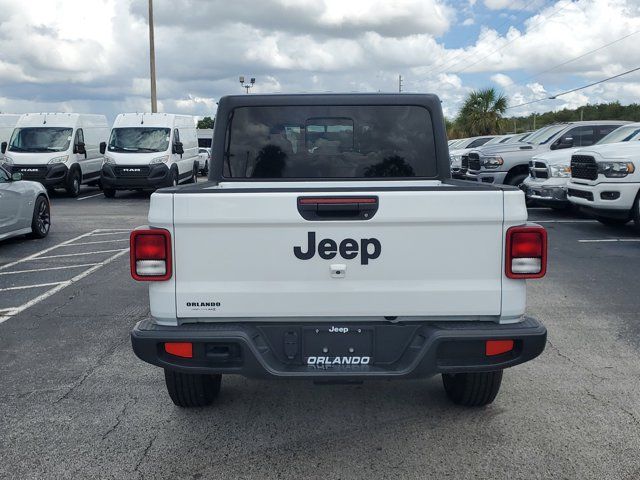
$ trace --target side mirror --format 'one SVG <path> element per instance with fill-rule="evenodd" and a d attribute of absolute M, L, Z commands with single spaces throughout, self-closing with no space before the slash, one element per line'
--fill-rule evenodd
<path fill-rule="evenodd" d="M 182 155 L 184 152 L 183 143 L 181 142 L 174 142 L 173 149 L 173 153 L 176 154 Z"/>
<path fill-rule="evenodd" d="M 574 139 L 571 137 L 561 137 L 554 145 L 555 149 L 559 149 L 572 148 L 574 145 Z"/>
<path fill-rule="evenodd" d="M 0 150 L 3 155 L 6 152 L 7 148 L 8 145 L 6 141 L 0 144 Z"/>
<path fill-rule="evenodd" d="M 79 142 L 75 145 L 74 149 L 74 153 L 85 155 L 85 159 L 87 154 L 86 151 L 85 143 L 81 142 Z"/>
<path fill-rule="evenodd" d="M 106 146 L 107 148 L 106 142 L 101 142 L 99 146 L 100 153 L 104 155 L 106 151 Z"/>
<path fill-rule="evenodd" d="M 11 180 L 14 181 L 21 181 L 23 178 L 23 174 L 20 172 L 14 172 L 13 174 L 12 172 Z"/>

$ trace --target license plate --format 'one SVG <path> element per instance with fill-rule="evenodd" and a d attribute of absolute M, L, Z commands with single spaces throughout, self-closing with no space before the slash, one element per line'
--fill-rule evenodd
<path fill-rule="evenodd" d="M 306 365 L 317 367 L 337 367 L 369 365 L 373 363 L 372 357 L 374 333 L 372 329 L 361 328 L 350 326 L 331 325 L 320 327 L 311 327 L 304 330 L 303 347 L 303 358 Z"/>

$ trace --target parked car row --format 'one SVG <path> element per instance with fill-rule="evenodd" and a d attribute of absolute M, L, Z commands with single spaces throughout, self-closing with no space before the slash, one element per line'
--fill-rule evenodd
<path fill-rule="evenodd" d="M 118 190 L 152 190 L 181 183 L 195 182 L 198 172 L 207 173 L 210 157 L 205 149 L 199 149 L 194 117 L 162 113 L 130 113 L 118 115 L 110 130 L 105 116 L 68 113 L 32 113 L 21 115 L 0 115 L 1 165 L 10 173 L 21 173 L 24 179 L 40 182 L 49 192 L 62 187 L 71 196 L 78 197 L 82 184 L 97 185 L 102 188 L 106 197 L 113 198 Z"/>
<path fill-rule="evenodd" d="M 497 143 L 488 141 L 479 147 L 456 150 L 456 146 L 465 144 L 453 141 L 450 147 L 450 160 L 453 177 L 490 184 L 504 184 L 517 186 L 525 192 L 528 206 L 534 204 L 560 210 L 577 207 L 603 223 L 610 225 L 622 225 L 634 219 L 636 227 L 640 231 L 640 144 L 640 124 L 622 121 L 585 121 L 549 125 L 529 134 L 523 139 L 508 140 Z M 476 139 L 464 139 L 472 142 Z"/>

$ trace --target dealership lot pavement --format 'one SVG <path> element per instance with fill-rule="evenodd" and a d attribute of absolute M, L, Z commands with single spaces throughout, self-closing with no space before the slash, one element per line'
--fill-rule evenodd
<path fill-rule="evenodd" d="M 127 337 L 133 324 L 149 315 L 146 286 L 131 281 L 128 272 L 126 230 L 145 223 L 149 196 L 132 192 L 107 201 L 96 189 L 84 189 L 80 199 L 52 197 L 53 229 L 45 240 L 14 239 L 0 243 L 0 378 L 0 478 L 475 478 L 549 478 L 640 479 L 640 239 L 630 226 L 611 229 L 577 215 L 532 209 L 529 219 L 541 221 L 550 234 L 550 270 L 545 280 L 529 283 L 529 314 L 539 317 L 549 329 L 549 344 L 540 359 L 507 371 L 497 402 L 482 411 L 453 407 L 446 400 L 438 379 L 396 382 L 379 381 L 349 386 L 315 386 L 309 382 L 248 380 L 238 377 L 224 377 L 222 394 L 215 407 L 185 411 L 174 407 L 165 391 L 161 370 L 136 360 Z"/>

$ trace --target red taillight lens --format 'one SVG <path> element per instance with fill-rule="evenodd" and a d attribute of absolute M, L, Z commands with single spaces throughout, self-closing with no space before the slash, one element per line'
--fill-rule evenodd
<path fill-rule="evenodd" d="M 130 256 L 131 274 L 134 279 L 140 281 L 164 281 L 170 279 L 172 274 L 171 269 L 172 265 L 171 258 L 171 239 L 170 234 L 167 230 L 161 229 L 141 229 L 132 231 L 130 238 Z"/>
<path fill-rule="evenodd" d="M 184 358 L 193 358 L 193 347 L 192 343 L 188 342 L 169 342 L 164 345 L 166 352 L 172 355 Z"/>
<path fill-rule="evenodd" d="M 135 236 L 135 244 L 136 258 L 139 260 L 155 260 L 166 259 L 166 244 L 164 236 L 155 234 L 140 234 Z"/>
<path fill-rule="evenodd" d="M 546 274 L 547 252 L 547 231 L 542 227 L 535 225 L 533 226 L 512 227 L 508 229 L 506 236 L 506 259 L 505 272 L 507 277 L 514 279 L 541 278 Z"/>

